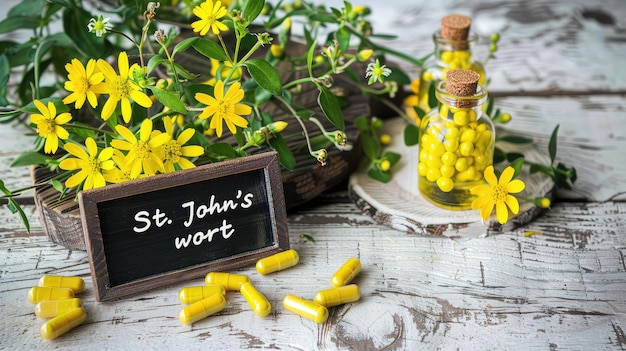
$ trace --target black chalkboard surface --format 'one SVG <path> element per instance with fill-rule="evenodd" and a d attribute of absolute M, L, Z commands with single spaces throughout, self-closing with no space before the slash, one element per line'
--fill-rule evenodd
<path fill-rule="evenodd" d="M 289 245 L 284 197 L 277 153 L 271 152 L 234 160 L 222 162 L 83 192 L 79 194 L 80 207 L 97 302 L 104 301 L 184 280 L 201 277 L 210 271 L 226 270 L 254 263 L 258 258 L 287 249 Z"/>

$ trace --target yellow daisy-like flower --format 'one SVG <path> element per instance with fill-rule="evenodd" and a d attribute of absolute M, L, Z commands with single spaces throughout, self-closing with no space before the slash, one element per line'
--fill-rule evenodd
<path fill-rule="evenodd" d="M 196 131 L 192 128 L 188 128 L 184 130 L 179 134 L 178 138 L 174 139 L 174 131 L 173 127 L 176 122 L 169 117 L 164 117 L 163 121 L 165 128 L 165 133 L 171 137 L 170 141 L 164 144 L 162 148 L 162 158 L 166 173 L 176 171 L 176 164 L 182 169 L 188 169 L 193 168 L 196 166 L 189 160 L 185 157 L 196 157 L 204 154 L 204 148 L 197 145 L 184 146 L 193 136 Z"/>
<path fill-rule="evenodd" d="M 72 188 L 77 186 L 84 182 L 83 189 L 87 190 L 102 187 L 107 184 L 103 175 L 103 171 L 113 169 L 115 165 L 112 159 L 113 149 L 109 147 L 103 149 L 99 152 L 96 142 L 89 136 L 85 141 L 86 151 L 78 145 L 71 143 L 65 144 L 65 150 L 76 158 L 67 158 L 60 163 L 59 168 L 66 170 L 75 170 L 80 169 L 80 171 L 68 178 L 65 183 L 68 188 Z"/>
<path fill-rule="evenodd" d="M 103 83 L 104 76 L 101 72 L 97 71 L 96 62 L 93 58 L 89 60 L 86 67 L 77 59 L 72 59 L 71 63 L 68 63 L 64 66 L 68 73 L 68 80 L 64 84 L 64 88 L 72 93 L 63 99 L 63 103 L 67 105 L 75 103 L 75 109 L 80 109 L 87 100 L 94 109 L 97 105 L 97 96 L 105 92 Z"/>
<path fill-rule="evenodd" d="M 508 208 L 514 214 L 519 213 L 519 204 L 517 198 L 511 195 L 523 191 L 525 187 L 524 181 L 518 179 L 512 180 L 515 170 L 510 166 L 506 167 L 502 173 L 499 179 L 495 175 L 493 166 L 488 166 L 484 172 L 484 177 L 488 185 L 483 184 L 475 186 L 470 189 L 471 194 L 480 195 L 471 204 L 472 210 L 480 209 L 480 215 L 483 220 L 487 220 L 492 212 L 494 207 L 496 208 L 496 216 L 499 223 L 503 224 L 507 222 L 509 217 Z"/>
<path fill-rule="evenodd" d="M 102 59 L 97 60 L 97 66 L 104 75 L 105 79 L 103 91 L 109 94 L 109 97 L 105 103 L 102 110 L 102 119 L 106 121 L 114 112 L 119 102 L 121 105 L 121 110 L 124 122 L 128 124 L 131 119 L 132 115 L 131 99 L 135 102 L 143 107 L 148 108 L 152 106 L 152 101 L 132 79 L 134 69 L 140 69 L 138 65 L 129 66 L 128 57 L 126 52 L 120 52 L 118 59 L 119 76 L 109 63 Z"/>
<path fill-rule="evenodd" d="M 141 174 L 135 178 L 131 178 L 131 174 L 132 164 L 128 165 L 128 162 L 126 162 L 126 156 L 119 150 L 113 148 L 113 154 L 111 159 L 115 162 L 116 166 L 109 170 L 104 171 L 103 174 L 106 181 L 113 184 L 121 183 L 138 178 L 142 178 Z"/>
<path fill-rule="evenodd" d="M 229 28 L 218 20 L 227 15 L 227 9 L 223 6 L 221 1 L 216 1 L 215 3 L 211 0 L 207 0 L 193 9 L 193 12 L 200 20 L 193 22 L 191 25 L 194 32 L 198 32 L 202 35 L 206 35 L 210 29 L 216 36 L 221 31 L 227 31 Z"/>
<path fill-rule="evenodd" d="M 207 106 L 197 118 L 203 119 L 212 118 L 210 124 L 210 128 L 215 130 L 218 137 L 222 137 L 223 125 L 223 120 L 232 134 L 236 133 L 236 126 L 244 128 L 248 126 L 248 121 L 240 115 L 249 115 L 253 109 L 250 106 L 238 103 L 244 98 L 244 92 L 241 88 L 240 82 L 235 82 L 224 94 L 224 81 L 218 80 L 215 86 L 214 93 L 215 97 L 202 93 L 196 93 L 195 99 Z"/>
<path fill-rule="evenodd" d="M 127 128 L 121 125 L 117 125 L 115 129 L 120 136 L 126 140 L 116 139 L 111 141 L 111 146 L 119 150 L 128 151 L 124 160 L 124 164 L 120 165 L 120 169 L 125 169 L 130 166 L 130 179 L 137 179 L 141 173 L 150 176 L 154 175 L 158 172 L 165 172 L 163 162 L 157 153 L 157 149 L 169 141 L 170 136 L 164 133 L 152 134 L 152 122 L 149 118 L 142 122 L 139 133 L 139 139 Z"/>
<path fill-rule="evenodd" d="M 57 116 L 56 106 L 50 101 L 47 106 L 39 100 L 33 100 L 34 103 L 41 114 L 31 114 L 31 122 L 36 125 L 38 134 L 45 139 L 44 152 L 49 154 L 58 151 L 59 139 L 67 140 L 70 134 L 67 131 L 62 125 L 70 121 L 72 117 L 69 112 L 62 113 Z"/>

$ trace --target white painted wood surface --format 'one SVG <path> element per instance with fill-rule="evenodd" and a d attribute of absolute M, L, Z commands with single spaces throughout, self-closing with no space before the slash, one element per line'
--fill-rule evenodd
<path fill-rule="evenodd" d="M 418 349 L 555 350 L 625 350 L 626 346 L 626 208 L 626 156 L 626 128 L 623 122 L 626 88 L 626 71 L 622 67 L 626 53 L 626 7 L 621 0 L 594 2 L 583 1 L 429 1 L 398 0 L 382 4 L 374 0 L 361 2 L 375 7 L 375 26 L 381 32 L 398 32 L 401 36 L 389 44 L 420 56 L 432 48 L 430 37 L 442 16 L 453 11 L 472 15 L 482 36 L 499 29 L 502 36 L 498 58 L 487 65 L 492 81 L 490 88 L 499 107 L 513 115 L 510 128 L 536 139 L 538 148 L 545 150 L 553 126 L 560 124 L 558 160 L 578 169 L 579 179 L 574 193 L 561 193 L 551 209 L 532 222 L 491 237 L 464 239 L 408 235 L 379 224 L 359 211 L 341 188 L 289 214 L 289 228 L 292 245 L 301 255 L 301 263 L 292 269 L 262 277 L 251 267 L 242 270 L 268 298 L 274 310 L 267 318 L 256 318 L 240 294 L 229 292 L 225 311 L 187 327 L 176 319 L 181 306 L 176 297 L 179 288 L 203 281 L 186 282 L 106 303 L 95 302 L 86 253 L 53 244 L 44 236 L 34 206 L 25 206 L 33 227 L 28 234 L 16 217 L 0 206 L 0 349 L 14 350 L 51 349 L 155 350 L 188 349 L 232 350 L 258 348 L 293 350 L 414 350 Z M 87 290 L 81 294 L 88 317 L 84 324 L 51 343 L 40 338 L 38 329 L 44 321 L 36 317 L 25 295 L 43 274 L 81 275 L 87 282 Z M 330 276 L 348 257 L 360 257 L 363 268 L 356 280 L 363 294 L 360 302 L 332 308 L 329 320 L 320 326 L 286 311 L 280 301 L 288 292 L 311 299 L 316 291 L 328 287 Z M 9 169 L 10 160 L 31 146 L 22 126 L 0 125 L 0 178 L 13 188 L 29 184 L 27 169 Z M 299 238 L 300 233 L 314 236 L 315 244 Z M 541 233 L 526 237 L 527 232 Z"/>

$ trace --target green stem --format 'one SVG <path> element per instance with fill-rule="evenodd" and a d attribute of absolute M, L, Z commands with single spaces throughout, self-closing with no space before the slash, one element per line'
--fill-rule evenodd
<path fill-rule="evenodd" d="M 300 125 L 305 137 L 306 143 L 310 154 L 314 153 L 311 147 L 310 139 L 305 125 L 300 117 L 298 117 L 296 112 L 290 104 L 281 96 L 282 97 L 276 97 L 279 101 L 285 105 L 285 106 L 297 121 Z"/>

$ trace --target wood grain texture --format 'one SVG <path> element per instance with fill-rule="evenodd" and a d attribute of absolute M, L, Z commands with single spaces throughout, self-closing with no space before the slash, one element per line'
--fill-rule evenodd
<path fill-rule="evenodd" d="M 3 345 L 42 349 L 83 349 L 95 342 L 106 348 L 131 349 L 143 348 L 162 349 L 183 344 L 190 348 L 232 349 L 267 348 L 310 350 L 358 349 L 363 350 L 432 348 L 441 349 L 543 349 L 552 345 L 558 349 L 621 349 L 625 347 L 623 332 L 626 327 L 626 266 L 623 261 L 626 250 L 626 206 L 621 202 L 558 204 L 530 224 L 507 233 L 487 238 L 454 240 L 448 238 L 407 235 L 380 225 L 356 211 L 343 191 L 322 199 L 289 217 L 292 247 L 300 253 L 300 265 L 268 276 L 260 276 L 252 266 L 236 271 L 247 275 L 272 304 L 272 313 L 266 318 L 257 318 L 239 293 L 228 292 L 226 309 L 218 314 L 189 326 L 182 325 L 175 316 L 182 307 L 176 297 L 180 287 L 202 283 L 201 279 L 176 284 L 107 303 L 95 303 L 86 253 L 67 249 L 49 242 L 44 236 L 25 236 L 18 223 L 4 223 L 0 239 L 0 253 L 3 260 L 0 290 L 1 311 L 0 340 Z M 38 328 L 44 321 L 35 317 L 26 298 L 27 290 L 44 274 L 78 275 L 86 279 L 86 291 L 80 294 L 88 315 L 86 322 L 53 344 L 38 337 Z M 349 257 L 359 257 L 363 269 L 354 281 L 362 289 L 360 302 L 331 308 L 329 321 L 319 326 L 288 312 L 281 305 L 282 298 L 289 293 L 312 299 L 316 291 L 329 287 L 331 274 Z M 301 232 L 315 237 L 315 243 L 299 239 Z M 524 236 L 525 231 L 542 232 L 538 235 Z"/>

